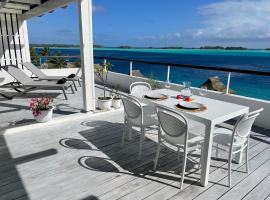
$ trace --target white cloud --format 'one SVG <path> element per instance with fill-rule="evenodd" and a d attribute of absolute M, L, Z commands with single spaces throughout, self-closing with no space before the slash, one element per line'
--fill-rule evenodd
<path fill-rule="evenodd" d="M 94 13 L 95 12 L 102 12 L 106 11 L 106 8 L 104 6 L 100 5 L 93 5 L 92 9 Z"/>
<path fill-rule="evenodd" d="M 200 10 L 204 18 L 204 23 L 205 27 L 201 29 L 195 31 L 193 36 L 201 38 L 215 39 L 233 41 L 243 41 L 270 40 L 270 0 L 226 0 L 224 1 L 210 4 L 202 7 Z"/>
<path fill-rule="evenodd" d="M 174 40 L 178 38 L 179 40 L 182 36 L 183 35 L 179 32 L 171 34 L 156 35 L 153 35 L 139 36 L 134 39 L 143 40 Z"/>
<path fill-rule="evenodd" d="M 150 40 L 159 42 L 161 45 L 168 42 L 172 44 L 187 46 L 216 45 L 233 46 L 244 46 L 253 48 L 262 48 L 269 47 L 270 35 L 270 0 L 225 0 L 199 7 L 199 14 L 202 16 L 200 28 L 189 30 L 183 30 L 176 33 L 172 33 L 163 35 L 151 35 L 138 37 L 139 40 Z"/>

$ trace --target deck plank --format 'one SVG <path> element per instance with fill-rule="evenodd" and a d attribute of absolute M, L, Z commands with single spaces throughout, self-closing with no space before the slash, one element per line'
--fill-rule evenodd
<path fill-rule="evenodd" d="M 266 179 L 261 180 L 261 182 L 254 187 L 243 199 L 244 200 L 254 200 L 263 199 L 267 198 L 270 194 L 270 174 L 269 174 L 264 178 Z"/>
<path fill-rule="evenodd" d="M 207 190 L 195 198 L 196 199 L 201 199 L 199 200 L 208 199 L 217 199 L 230 190 L 228 187 L 227 167 L 223 173 L 226 175 L 219 181 Z M 267 156 L 270 152 L 270 148 L 269 147 L 259 154 L 254 158 L 250 160 L 250 169 L 251 173 L 252 173 L 258 169 L 267 161 L 269 157 Z M 240 182 L 246 177 L 249 175 L 245 173 L 245 165 L 243 165 L 235 171 L 232 172 L 232 187 L 236 185 Z"/>
<path fill-rule="evenodd" d="M 211 161 L 210 174 L 210 181 L 207 187 L 202 187 L 198 186 L 199 184 L 199 180 L 191 182 L 185 183 L 181 192 L 179 192 L 179 189 L 171 188 L 170 186 L 166 186 L 162 188 L 155 193 L 145 199 L 152 200 L 157 199 L 170 198 L 172 197 L 176 199 L 179 198 L 188 199 L 192 199 L 196 197 L 199 193 L 205 190 L 212 185 L 217 181 L 224 176 L 224 173 L 220 173 L 221 169 L 225 167 L 226 167 L 227 162 L 222 162 L 218 160 L 213 160 Z M 260 142 L 253 141 L 251 146 L 250 147 L 250 159 L 254 156 L 256 156 L 258 152 L 259 153 L 264 149 L 268 147 L 267 145 L 261 144 L 258 146 L 262 146 L 260 148 L 256 148 L 259 143 Z M 192 177 L 196 177 L 198 178 L 200 177 L 200 173 L 196 173 L 198 174 L 192 174 L 191 173 Z M 174 185 L 180 184 L 177 182 L 172 182 L 169 184 Z M 220 156 L 222 157 L 222 156 L 226 154 L 227 153 L 221 152 Z"/>

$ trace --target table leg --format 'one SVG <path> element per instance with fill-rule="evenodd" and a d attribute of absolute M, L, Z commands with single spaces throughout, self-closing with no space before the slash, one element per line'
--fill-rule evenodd
<path fill-rule="evenodd" d="M 201 177 L 200 182 L 202 186 L 207 186 L 209 177 L 210 163 L 211 159 L 212 147 L 213 135 L 213 131 L 215 126 L 214 124 L 210 122 L 211 123 L 206 124 L 205 133 L 204 143 L 203 148 L 201 152 Z"/>

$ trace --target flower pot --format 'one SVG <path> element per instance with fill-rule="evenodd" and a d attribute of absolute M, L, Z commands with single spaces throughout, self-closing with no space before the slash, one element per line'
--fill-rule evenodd
<path fill-rule="evenodd" d="M 54 107 L 50 107 L 50 109 L 41 111 L 40 110 L 40 114 L 38 116 L 34 116 L 35 120 L 42 123 L 50 121 L 52 119 L 53 111 Z"/>
<path fill-rule="evenodd" d="M 121 98 L 113 98 L 112 101 L 112 106 L 117 109 L 119 109 L 121 106 Z"/>
<path fill-rule="evenodd" d="M 98 108 L 102 110 L 109 110 L 112 105 L 112 98 L 110 97 L 99 97 L 98 100 Z"/>

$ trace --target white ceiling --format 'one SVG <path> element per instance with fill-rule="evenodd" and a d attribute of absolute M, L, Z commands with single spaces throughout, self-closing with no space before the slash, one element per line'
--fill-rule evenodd
<path fill-rule="evenodd" d="M 48 12 L 52 12 L 57 8 L 61 7 L 65 8 L 71 2 L 76 1 L 74 0 L 4 0 L 0 2 L 0 13 L 4 13 L 19 14 L 25 19 L 29 19 L 36 16 L 41 16 L 46 13 Z"/>

